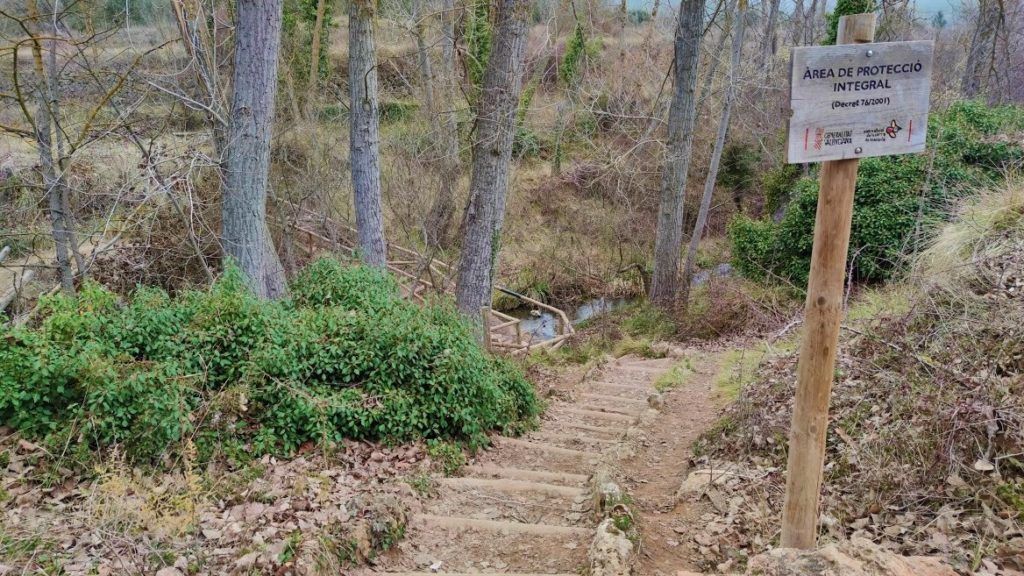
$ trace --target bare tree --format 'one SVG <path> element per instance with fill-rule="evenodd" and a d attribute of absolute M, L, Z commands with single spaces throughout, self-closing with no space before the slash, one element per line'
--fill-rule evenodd
<path fill-rule="evenodd" d="M 386 263 L 386 241 L 384 235 L 380 175 L 378 82 L 375 57 L 374 34 L 374 19 L 376 11 L 376 0 L 351 0 L 349 17 L 349 84 L 351 103 L 350 144 L 351 170 L 360 254 L 362 261 L 369 265 L 383 267 Z"/>
<path fill-rule="evenodd" d="M 804 33 L 803 40 L 803 45 L 813 45 L 816 41 L 818 25 L 820 19 L 821 7 L 824 3 L 817 0 L 812 0 L 810 7 L 806 14 L 806 21 L 803 29 Z"/>
<path fill-rule="evenodd" d="M 446 244 L 454 213 L 455 196 L 460 170 L 459 146 L 456 113 L 455 67 L 454 6 L 453 0 L 444 0 L 441 16 L 441 37 L 442 55 L 440 75 L 434 75 L 424 30 L 425 12 L 424 7 L 426 0 L 413 0 L 413 33 L 416 39 L 425 109 L 432 132 L 436 159 L 434 163 L 440 172 L 440 186 L 435 200 L 423 224 L 424 239 L 430 247 L 441 247 Z"/>
<path fill-rule="evenodd" d="M 187 68 L 195 78 L 194 84 L 195 88 L 191 94 L 175 94 L 186 106 L 203 111 L 210 126 L 215 156 L 219 157 L 226 148 L 226 135 L 228 120 L 228 87 L 221 77 L 217 18 L 215 9 L 206 10 L 203 2 L 190 0 L 172 0 L 172 6 L 182 42 L 189 59 Z"/>
<path fill-rule="evenodd" d="M 732 17 L 736 0 L 728 0 L 725 4 L 723 18 L 724 22 L 720 26 L 719 36 L 709 54 L 706 50 L 705 58 L 708 62 L 707 69 L 703 79 L 696 107 L 698 113 L 702 112 L 704 104 L 711 93 L 718 67 L 723 57 L 723 52 L 726 41 L 729 37 L 732 25 Z M 709 31 L 713 22 L 708 25 Z"/>
<path fill-rule="evenodd" d="M 791 45 L 798 46 L 804 41 L 804 29 L 807 20 L 804 0 L 794 0 L 794 11 L 790 21 Z"/>
<path fill-rule="evenodd" d="M 731 112 L 736 98 L 736 88 L 740 69 L 747 15 L 747 0 L 739 0 L 736 17 L 736 25 L 732 42 L 730 72 L 726 87 L 726 92 L 713 151 L 696 222 L 689 244 L 684 267 L 681 306 L 683 310 L 687 308 L 691 282 L 696 260 L 698 247 L 706 225 L 729 125 Z"/>
<path fill-rule="evenodd" d="M 678 273 L 684 215 L 684 205 L 687 177 L 692 145 L 696 98 L 695 93 L 699 64 L 699 53 L 703 24 L 704 2 L 697 0 L 682 0 L 674 41 L 674 92 L 669 114 L 667 151 L 661 186 L 650 300 L 659 307 L 669 308 L 674 305 L 678 289 Z"/>
<path fill-rule="evenodd" d="M 489 303 L 491 294 L 508 185 L 516 112 L 521 90 L 530 1 L 525 0 L 498 0 L 497 5 L 495 32 L 477 108 L 476 130 L 473 143 L 473 163 L 470 187 L 470 202 L 466 212 L 465 235 L 457 277 L 456 302 L 462 312 L 475 317 L 481 307 Z"/>
<path fill-rule="evenodd" d="M 313 101 L 318 90 L 320 72 L 319 67 L 321 52 L 321 35 L 323 30 L 328 0 L 318 0 L 311 41 L 310 69 L 308 80 L 306 100 L 306 118 L 309 119 L 313 117 L 314 111 Z"/>
<path fill-rule="evenodd" d="M 973 98 L 987 92 L 990 82 L 999 75 L 996 64 L 998 60 L 997 47 L 1000 37 L 1005 34 L 1006 20 L 1006 10 L 1003 0 L 979 0 L 975 24 L 967 54 L 963 79 L 961 83 L 961 91 L 966 98 Z"/>
<path fill-rule="evenodd" d="M 64 180 L 60 167 L 61 158 L 53 142 L 54 123 L 59 121 L 57 110 L 59 101 L 58 92 L 56 58 L 58 33 L 56 23 L 59 17 L 56 3 L 47 13 L 38 13 L 35 2 L 29 2 L 39 33 L 32 37 L 32 51 L 37 79 L 37 109 L 35 117 L 35 137 L 39 155 L 41 174 L 51 221 L 55 255 L 62 290 L 67 293 L 74 293 L 74 283 L 69 254 L 71 245 L 64 189 Z M 58 129 L 57 140 L 62 138 Z"/>
<path fill-rule="evenodd" d="M 765 77 L 769 76 L 773 67 L 775 54 L 777 49 L 777 26 L 780 0 L 766 0 L 768 8 L 768 12 L 765 19 L 765 27 L 761 47 L 761 62 Z"/>
<path fill-rule="evenodd" d="M 74 293 L 75 267 L 82 276 L 86 273 L 86 263 L 80 251 L 71 208 L 71 192 L 67 176 L 72 156 L 83 146 L 94 139 L 93 121 L 124 83 L 125 76 L 118 73 L 110 75 L 117 79 L 111 87 L 100 85 L 105 93 L 86 114 L 77 135 L 72 135 L 74 121 L 61 112 L 62 100 L 61 74 L 69 68 L 83 71 L 86 78 L 97 79 L 97 72 L 87 58 L 82 42 L 76 39 L 63 21 L 69 15 L 59 0 L 45 1 L 28 0 L 24 5 L 24 13 L 20 14 L 0 9 L 3 24 L 11 25 L 25 35 L 4 48 L 16 56 L 24 43 L 31 49 L 33 70 L 31 91 L 27 93 L 21 89 L 19 77 L 19 58 L 14 58 L 11 80 L 14 89 L 12 94 L 2 94 L 3 99 L 15 102 L 29 128 L 28 130 L 0 124 L 0 132 L 35 138 L 39 167 L 54 244 L 54 255 L 61 288 L 68 293 Z M 34 96 L 34 108 L 29 96 Z M 134 64 L 124 74 L 129 74 Z"/>
<path fill-rule="evenodd" d="M 277 86 L 277 68 L 280 45 L 282 0 L 238 0 L 231 112 L 225 159 L 225 182 L 222 211 L 222 241 L 225 254 L 234 259 L 247 278 L 255 294 L 261 298 L 272 299 L 283 296 L 287 290 L 284 272 L 273 245 L 266 219 L 266 209 L 271 135 Z"/>

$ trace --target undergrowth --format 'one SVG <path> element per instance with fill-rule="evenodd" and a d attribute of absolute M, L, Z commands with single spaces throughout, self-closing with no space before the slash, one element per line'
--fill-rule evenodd
<path fill-rule="evenodd" d="M 887 540 L 906 553 L 929 553 L 937 548 L 969 566 L 986 554 L 1003 555 L 1002 542 L 1024 543 L 1012 536 L 1021 533 L 1024 436 L 1024 317 L 1024 186 L 1014 184 L 980 195 L 970 202 L 918 257 L 904 285 L 865 293 L 845 322 L 832 397 L 824 479 L 823 514 L 832 520 L 827 529 L 836 537 L 862 536 Z M 788 428 L 791 417 L 797 359 L 795 351 L 765 362 L 719 423 L 696 443 L 696 453 L 718 460 L 740 461 L 766 469 L 767 493 L 782 496 Z M 773 495 L 766 504 L 776 512 L 783 502 Z"/>
<path fill-rule="evenodd" d="M 988 106 L 978 101 L 964 101 L 931 115 L 928 128 L 928 150 L 923 154 L 868 158 L 861 162 L 857 180 L 849 253 L 851 271 L 858 280 L 887 280 L 903 268 L 905 254 L 917 252 L 948 215 L 951 206 L 977 189 L 1000 184 L 1007 173 L 1024 166 L 1024 149 L 1020 136 L 1024 131 L 1024 108 L 1013 106 Z M 774 283 L 787 282 L 797 287 L 805 287 L 809 270 L 818 192 L 818 176 L 799 178 L 792 169 L 780 169 L 768 173 L 763 184 L 769 203 L 768 218 L 775 215 L 774 207 L 786 204 L 786 210 L 780 221 L 739 216 L 729 225 L 733 263 L 744 276 Z"/>
<path fill-rule="evenodd" d="M 75 463 L 86 464 L 101 452 L 115 447 L 133 462 L 170 464 L 179 459 L 184 442 L 195 441 L 199 461 L 226 454 L 288 454 L 306 443 L 330 445 L 346 438 L 395 441 L 437 437 L 482 445 L 489 430 L 516 432 L 530 425 L 540 410 L 533 389 L 515 365 L 482 353 L 464 319 L 446 302 L 418 306 L 401 299 L 394 280 L 382 272 L 325 259 L 312 263 L 294 282 L 290 299 L 276 302 L 259 301 L 246 288 L 240 273 L 231 267 L 209 290 L 186 292 L 173 299 L 160 289 L 140 287 L 125 302 L 96 284 L 86 284 L 76 298 L 59 295 L 44 299 L 35 325 L 0 332 L 0 419 L 26 436 L 45 439 L 53 454 L 67 454 Z"/>

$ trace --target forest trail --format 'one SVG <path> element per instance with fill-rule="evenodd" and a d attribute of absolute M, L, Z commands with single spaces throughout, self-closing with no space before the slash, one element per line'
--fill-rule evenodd
<path fill-rule="evenodd" d="M 687 351 L 681 358 L 647 359 L 624 357 L 591 371 L 580 381 L 554 389 L 539 429 L 521 438 L 496 437 L 493 448 L 481 453 L 463 469 L 463 477 L 436 477 L 437 492 L 411 519 L 406 537 L 395 549 L 378 559 L 367 573 L 397 576 L 492 574 L 569 576 L 589 572 L 588 553 L 600 518 L 595 473 L 601 469 L 620 485 L 640 533 L 632 561 L 635 574 L 674 574 L 674 570 L 692 566 L 682 555 L 686 548 L 665 549 L 665 531 L 672 532 L 672 519 L 689 512 L 676 506 L 674 494 L 687 473 L 690 443 L 713 421 L 717 403 L 712 379 L 704 377 L 713 361 L 704 353 Z M 674 368 L 682 371 L 682 381 L 659 395 L 654 382 Z"/>

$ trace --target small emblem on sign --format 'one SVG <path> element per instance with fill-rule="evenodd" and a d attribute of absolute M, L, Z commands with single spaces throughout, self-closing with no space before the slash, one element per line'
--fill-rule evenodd
<path fill-rule="evenodd" d="M 897 135 L 902 129 L 902 127 L 898 125 L 896 120 L 894 118 L 890 124 L 885 130 L 886 135 L 891 139 L 895 139 Z"/>

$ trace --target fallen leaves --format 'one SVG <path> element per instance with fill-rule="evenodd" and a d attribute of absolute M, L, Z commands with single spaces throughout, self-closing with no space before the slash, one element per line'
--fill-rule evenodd
<path fill-rule="evenodd" d="M 216 465 L 203 473 L 146 473 L 113 465 L 86 482 L 68 477 L 54 486 L 37 485 L 34 466 L 43 448 L 8 437 L 4 447 L 9 455 L 0 485 L 7 495 L 0 516 L 3 538 L 0 548 L 4 558 L 0 574 L 31 572 L 46 564 L 60 567 L 66 575 L 155 574 L 159 576 L 181 576 L 194 573 L 245 573 L 308 574 L 323 552 L 320 544 L 333 538 L 347 538 L 365 517 L 367 545 L 374 546 L 375 528 L 398 531 L 393 522 L 404 522 L 406 506 L 416 498 L 403 480 L 410 472 L 430 467 L 429 459 L 420 445 L 389 448 L 363 443 L 347 443 L 331 457 L 311 451 L 286 461 L 268 456 L 232 471 Z M 352 559 L 334 558 L 340 565 Z"/>

